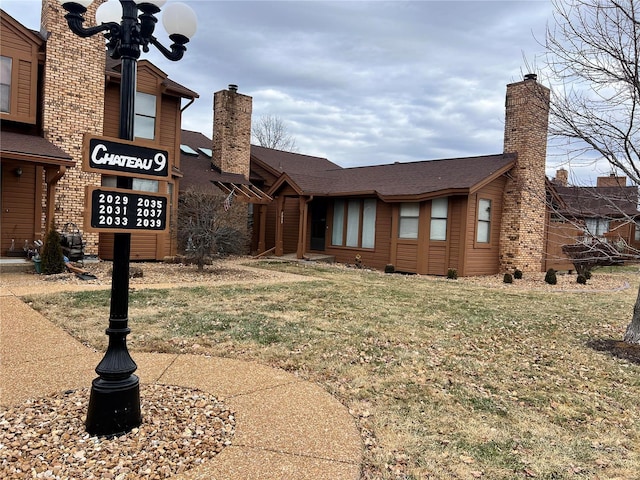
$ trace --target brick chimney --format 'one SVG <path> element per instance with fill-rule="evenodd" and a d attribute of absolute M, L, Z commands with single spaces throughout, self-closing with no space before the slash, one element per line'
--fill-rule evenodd
<path fill-rule="evenodd" d="M 561 168 L 556 171 L 556 175 L 554 179 L 554 182 L 556 185 L 565 187 L 568 186 L 568 172 L 565 168 Z"/>
<path fill-rule="evenodd" d="M 502 271 L 512 271 L 517 268 L 523 271 L 538 272 L 543 269 L 543 256 L 545 241 L 545 229 L 546 213 L 545 170 L 550 90 L 537 82 L 537 75 L 527 74 L 523 81 L 507 85 L 505 121 L 504 153 L 517 153 L 516 164 L 510 172 L 504 191 L 499 254 L 500 263 Z"/>
<path fill-rule="evenodd" d="M 46 58 L 43 85 L 43 128 L 45 138 L 64 150 L 76 161 L 76 167 L 69 169 L 57 184 L 55 221 L 59 223 L 74 222 L 83 230 L 84 199 L 85 185 L 100 185 L 100 175 L 82 172 L 82 143 L 84 133 L 102 135 L 104 118 L 105 64 L 105 42 L 102 35 L 85 38 L 78 37 L 70 30 L 64 17 L 66 12 L 57 0 L 42 0 L 41 28 L 50 35 L 46 44 Z M 85 252 L 89 254 L 97 254 L 98 235 L 86 233 L 85 238 L 87 245 Z M 102 0 L 92 2 L 84 16 L 86 26 L 95 24 L 95 13 Z"/>
<path fill-rule="evenodd" d="M 614 173 L 612 173 L 608 176 L 602 177 L 597 177 L 597 187 L 625 187 L 627 183 L 627 176 L 618 176 Z"/>
<path fill-rule="evenodd" d="M 214 114 L 212 163 L 224 173 L 231 173 L 240 174 L 249 179 L 250 168 L 251 116 L 252 112 L 252 97 L 238 93 L 236 85 L 229 85 L 229 89 L 219 91 L 214 94 Z"/>

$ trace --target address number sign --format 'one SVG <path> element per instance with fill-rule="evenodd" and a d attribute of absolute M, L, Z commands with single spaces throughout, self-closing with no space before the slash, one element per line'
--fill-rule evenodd
<path fill-rule="evenodd" d="M 168 195 L 120 189 L 100 187 L 87 187 L 86 198 L 89 204 L 85 210 L 85 228 L 91 231 L 124 233 L 122 232 L 151 231 L 159 232 L 167 229 L 167 216 L 169 200 Z"/>

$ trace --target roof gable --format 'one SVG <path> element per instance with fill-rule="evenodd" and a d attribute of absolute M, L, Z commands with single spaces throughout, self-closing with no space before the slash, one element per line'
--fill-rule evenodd
<path fill-rule="evenodd" d="M 166 73 L 147 60 L 140 60 L 138 63 L 138 78 L 145 75 L 157 78 L 159 83 L 162 87 L 164 93 L 190 99 L 199 98 L 199 94 L 170 79 Z M 113 59 L 107 55 L 105 69 L 108 78 L 119 82 L 121 77 L 121 61 Z"/>
<path fill-rule="evenodd" d="M 16 20 L 4 10 L 0 9 L 1 26 L 3 41 L 3 47 L 6 45 L 9 32 L 26 44 L 34 46 L 38 48 L 42 46 L 45 41 L 40 34 L 26 27 Z"/>

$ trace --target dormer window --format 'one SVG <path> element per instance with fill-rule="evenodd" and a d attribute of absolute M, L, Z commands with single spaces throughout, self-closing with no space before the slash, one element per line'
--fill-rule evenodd
<path fill-rule="evenodd" d="M 12 58 L 4 56 L 0 56 L 0 112 L 6 113 L 10 113 L 11 105 L 11 90 Z"/>

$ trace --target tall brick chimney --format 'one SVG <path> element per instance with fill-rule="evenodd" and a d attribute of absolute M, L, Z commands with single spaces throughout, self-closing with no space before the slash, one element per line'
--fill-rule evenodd
<path fill-rule="evenodd" d="M 64 17 L 66 12 L 57 0 L 42 0 L 41 28 L 49 34 L 46 46 L 46 57 L 43 87 L 43 126 L 45 138 L 64 150 L 76 161 L 76 167 L 68 170 L 57 184 L 55 222 L 61 227 L 60 223 L 74 222 L 83 230 L 83 222 L 85 185 L 100 185 L 100 175 L 82 172 L 82 150 L 83 134 L 88 133 L 102 135 L 104 118 L 105 62 L 105 42 L 102 35 L 85 38 L 78 37 L 70 30 Z M 84 239 L 87 243 L 85 253 L 97 254 L 98 235 L 84 233 Z M 96 9 L 103 1 L 94 1 L 84 16 L 86 25 L 94 24 Z"/>
<path fill-rule="evenodd" d="M 556 175 L 554 179 L 554 182 L 556 185 L 565 187 L 568 186 L 568 172 L 565 168 L 561 168 L 556 170 Z"/>
<path fill-rule="evenodd" d="M 511 171 L 505 187 L 500 238 L 500 248 L 499 257 L 502 271 L 512 271 L 517 268 L 523 271 L 538 272 L 542 270 L 545 238 L 546 205 L 545 182 L 545 170 L 550 90 L 538 83 L 536 74 L 527 74 L 523 81 L 507 85 L 504 144 L 504 153 L 517 153 L 516 165 Z"/>
<path fill-rule="evenodd" d="M 252 97 L 238 93 L 236 85 L 229 85 L 229 89 L 219 91 L 214 94 L 214 114 L 212 163 L 224 173 L 242 174 L 248 180 L 250 169 L 251 116 L 252 112 Z"/>
<path fill-rule="evenodd" d="M 614 173 L 612 173 L 608 176 L 602 177 L 597 177 L 597 187 L 625 187 L 627 183 L 627 176 L 618 176 Z"/>

